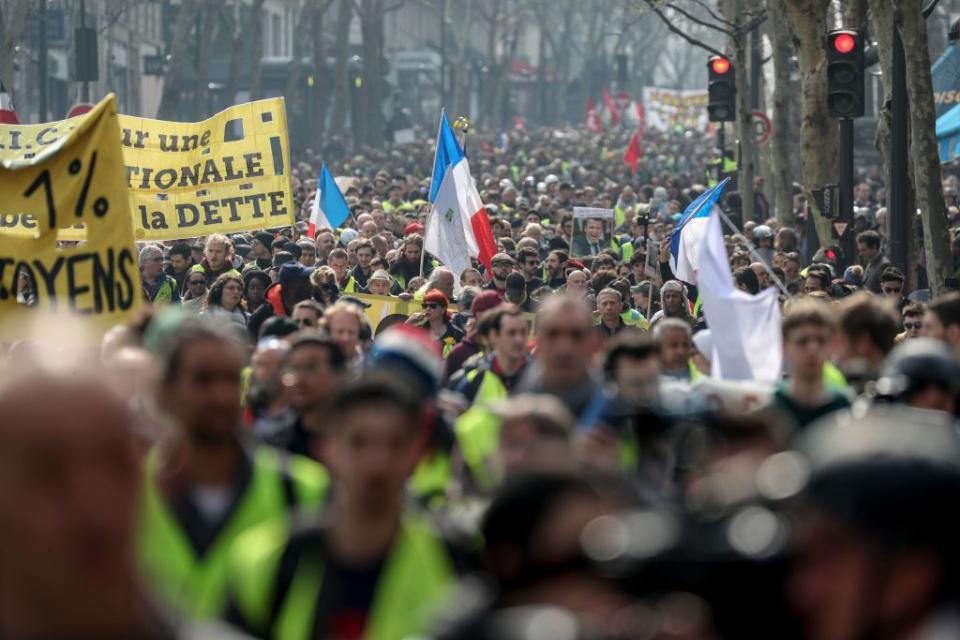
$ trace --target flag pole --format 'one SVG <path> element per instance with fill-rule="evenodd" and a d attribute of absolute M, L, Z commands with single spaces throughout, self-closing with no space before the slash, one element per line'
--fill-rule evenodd
<path fill-rule="evenodd" d="M 782 282 L 765 262 L 749 239 L 744 236 L 750 255 L 760 264 L 783 294 L 789 297 L 791 295 Z M 717 207 L 721 219 L 728 227 L 732 233 L 737 234 L 741 233 L 720 207 Z"/>

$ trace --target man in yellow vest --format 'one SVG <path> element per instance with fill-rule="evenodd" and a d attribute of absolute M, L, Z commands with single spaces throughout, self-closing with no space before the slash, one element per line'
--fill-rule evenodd
<path fill-rule="evenodd" d="M 466 468 L 475 486 L 483 492 L 492 489 L 496 480 L 492 465 L 498 444 L 500 420 L 492 409 L 497 402 L 507 397 L 524 372 L 528 363 L 527 346 L 528 329 L 525 314 L 514 305 L 504 305 L 487 315 L 482 322 L 490 324 L 489 341 L 492 347 L 491 353 L 481 361 L 478 367 L 468 372 L 456 388 L 472 406 L 457 419 L 454 428 L 458 447 Z"/>
<path fill-rule="evenodd" d="M 327 478 L 324 468 L 309 459 L 291 455 L 268 446 L 244 446 L 239 432 L 242 358 L 242 348 L 230 338 L 194 320 L 187 321 L 162 349 L 158 398 L 159 407 L 171 417 L 171 437 L 153 449 L 146 458 L 137 541 L 140 570 L 161 601 L 179 615 L 195 618 L 219 617 L 225 608 L 227 551 L 241 532 L 274 518 L 284 524 L 291 507 L 317 507 L 325 494 Z"/>
<path fill-rule="evenodd" d="M 326 443 L 335 489 L 322 522 L 303 525 L 292 533 L 268 525 L 248 533 L 237 542 L 230 559 L 231 608 L 227 619 L 255 637 L 306 640 L 317 637 L 347 639 L 394 640 L 425 632 L 454 583 L 454 565 L 451 555 L 425 515 L 405 506 L 404 487 L 418 460 L 422 445 L 421 404 L 407 388 L 383 376 L 363 378 L 341 391 L 331 413 L 338 427 Z"/>

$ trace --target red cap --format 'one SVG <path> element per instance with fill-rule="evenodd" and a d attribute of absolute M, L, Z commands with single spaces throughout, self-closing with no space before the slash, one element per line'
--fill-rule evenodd
<path fill-rule="evenodd" d="M 495 290 L 484 290 L 473 299 L 471 310 L 475 317 L 476 316 L 496 307 L 502 302 L 500 297 Z"/>
<path fill-rule="evenodd" d="M 567 260 L 567 265 L 580 270 L 584 269 L 584 264 L 580 260 L 572 259 Z"/>
<path fill-rule="evenodd" d="M 412 222 L 404 228 L 404 235 L 408 236 L 414 233 L 420 233 L 423 231 L 423 227 L 420 223 L 416 222 Z"/>

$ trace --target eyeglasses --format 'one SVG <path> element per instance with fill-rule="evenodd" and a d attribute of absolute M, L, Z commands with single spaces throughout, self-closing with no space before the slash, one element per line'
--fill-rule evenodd
<path fill-rule="evenodd" d="M 424 309 L 440 309 L 441 305 L 437 303 L 425 303 L 423 306 Z"/>
<path fill-rule="evenodd" d="M 310 318 L 300 318 L 295 320 L 299 326 L 313 327 L 314 321 Z"/>
<path fill-rule="evenodd" d="M 917 321 L 919 322 L 904 322 L 903 325 L 905 329 L 909 331 L 912 330 L 920 330 L 923 326 L 923 322 Z"/>
<path fill-rule="evenodd" d="M 204 280 L 192 280 L 189 282 L 189 286 L 193 287 L 198 286 L 206 286 L 206 281 Z"/>
<path fill-rule="evenodd" d="M 882 292 L 885 294 L 898 294 L 902 292 L 902 287 L 882 287 Z"/>

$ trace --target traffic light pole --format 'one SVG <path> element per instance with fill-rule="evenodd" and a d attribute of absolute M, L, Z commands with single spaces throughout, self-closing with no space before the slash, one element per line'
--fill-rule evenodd
<path fill-rule="evenodd" d="M 888 208 L 888 239 L 891 262 L 905 273 L 908 273 L 907 266 L 909 252 L 908 247 L 910 215 L 907 210 L 907 200 L 909 187 L 907 162 L 908 146 L 908 99 L 906 83 L 905 57 L 902 40 L 895 24 L 893 30 L 892 67 L 891 143 L 890 147 Z"/>
<path fill-rule="evenodd" d="M 717 133 L 717 140 L 720 156 L 720 161 L 718 165 L 716 178 L 717 182 L 722 181 L 722 175 L 725 169 L 726 151 L 725 128 L 725 123 L 720 121 Z"/>
<path fill-rule="evenodd" d="M 846 265 L 856 264 L 856 247 L 853 229 L 854 147 L 854 122 L 852 118 L 844 118 L 839 120 L 839 203 L 837 221 L 848 223 L 839 239 L 839 244 L 844 254 L 844 261 Z"/>

